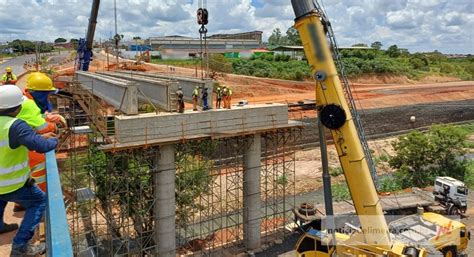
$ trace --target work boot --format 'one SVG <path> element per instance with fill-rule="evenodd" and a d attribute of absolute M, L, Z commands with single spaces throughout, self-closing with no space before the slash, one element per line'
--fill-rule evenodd
<path fill-rule="evenodd" d="M 18 229 L 19 225 L 15 223 L 11 224 L 4 223 L 3 227 L 4 228 L 0 229 L 0 234 L 2 234 L 10 232 Z"/>
<path fill-rule="evenodd" d="M 11 257 L 25 257 L 32 256 L 41 255 L 45 254 L 46 250 L 46 247 L 44 243 L 41 243 L 37 245 L 35 245 L 28 243 L 28 244 L 20 246 L 12 246 L 12 250 L 10 256 Z"/>

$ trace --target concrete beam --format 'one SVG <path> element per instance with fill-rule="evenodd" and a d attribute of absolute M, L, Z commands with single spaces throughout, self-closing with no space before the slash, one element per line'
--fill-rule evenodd
<path fill-rule="evenodd" d="M 103 99 L 108 103 L 124 113 L 130 115 L 138 114 L 138 92 L 136 84 L 126 80 L 112 79 L 88 72 L 77 71 L 76 75 L 82 86 L 93 94 Z"/>
<path fill-rule="evenodd" d="M 222 134 L 234 134 L 263 129 L 275 128 L 281 126 L 288 125 L 288 109 L 287 105 L 281 104 L 273 104 L 269 105 L 260 105 L 239 107 L 229 110 L 222 109 L 199 112 L 186 111 L 184 114 L 176 113 L 154 113 L 142 114 L 135 116 L 115 116 L 115 136 L 119 143 L 146 142 L 152 140 L 191 137 L 205 134 L 209 135 Z"/>
<path fill-rule="evenodd" d="M 163 110 L 168 111 L 172 111 L 176 110 L 176 100 L 177 102 L 176 92 L 178 89 L 178 82 L 171 80 L 161 80 L 151 79 L 147 77 L 141 76 L 131 76 L 128 74 L 123 73 L 105 72 L 97 72 L 99 74 L 115 78 L 123 79 L 132 82 L 136 84 L 139 90 L 138 97 L 141 102 L 146 102 L 150 101 L 155 105 Z"/>
<path fill-rule="evenodd" d="M 210 79 L 205 79 L 203 80 L 195 78 L 188 77 L 184 77 L 169 75 L 164 75 L 151 73 L 139 72 L 117 71 L 117 73 L 126 74 L 131 77 L 138 77 L 147 78 L 164 81 L 177 81 L 179 85 L 183 88 L 184 98 L 186 102 L 192 103 L 192 93 L 195 87 L 198 86 L 201 88 L 207 88 L 208 94 L 209 92 L 208 99 L 209 107 L 213 107 L 213 96 L 211 92 L 213 92 L 213 85 L 215 81 Z M 198 104 L 202 106 L 201 102 Z"/>
<path fill-rule="evenodd" d="M 155 163 L 155 167 L 153 179 L 155 203 L 154 207 L 155 229 L 155 242 L 157 246 L 156 252 L 156 256 L 171 257 L 175 257 L 176 242 L 175 238 L 176 234 L 175 223 L 175 174 L 176 170 L 175 165 L 175 150 L 174 145 L 161 146 L 159 154 L 156 158 Z"/>
<path fill-rule="evenodd" d="M 244 154 L 243 162 L 244 162 L 243 196 L 243 208 L 244 206 L 243 221 L 244 226 L 243 228 L 244 236 L 243 236 L 245 248 L 250 251 L 260 248 L 261 244 L 260 228 L 261 220 L 261 193 L 260 189 L 261 153 L 261 137 L 259 133 L 249 138 L 250 144 L 249 148 Z"/>

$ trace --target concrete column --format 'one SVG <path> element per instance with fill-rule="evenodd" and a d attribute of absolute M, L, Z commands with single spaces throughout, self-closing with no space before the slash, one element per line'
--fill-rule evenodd
<path fill-rule="evenodd" d="M 261 244 L 260 230 L 261 216 L 261 195 L 260 191 L 261 151 L 261 134 L 256 134 L 250 139 L 250 147 L 244 155 L 244 171 L 243 192 L 244 214 L 244 243 L 247 250 L 251 251 L 260 248 Z"/>
<path fill-rule="evenodd" d="M 176 170 L 175 165 L 175 150 L 174 145 L 168 145 L 160 147 L 160 152 L 155 161 L 155 169 L 153 177 L 153 183 L 155 187 L 154 194 L 156 200 L 154 208 L 155 220 L 155 241 L 157 245 L 156 256 L 165 257 L 174 257 L 175 255 L 176 244 L 175 235 L 176 234 L 175 227 L 175 174 Z"/>

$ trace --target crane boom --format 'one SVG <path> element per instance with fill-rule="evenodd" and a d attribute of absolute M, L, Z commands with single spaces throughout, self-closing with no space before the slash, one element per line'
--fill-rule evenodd
<path fill-rule="evenodd" d="M 98 13 L 100 4 L 100 0 L 94 0 L 93 3 L 90 16 L 89 22 L 86 39 L 86 46 L 88 50 L 92 50 L 93 46 L 94 35 L 95 33 L 97 21 Z"/>
<path fill-rule="evenodd" d="M 88 71 L 90 62 L 93 55 L 92 48 L 93 50 L 93 44 L 95 31 L 97 22 L 97 18 L 100 4 L 100 0 L 93 0 L 86 37 L 85 39 L 83 38 L 80 39 L 78 45 L 78 50 L 79 64 L 78 69 L 84 71 Z"/>
<path fill-rule="evenodd" d="M 330 129 L 336 146 L 339 157 L 354 204 L 355 209 L 359 217 L 362 231 L 370 229 L 371 233 L 364 233 L 365 243 L 372 245 L 381 245 L 390 249 L 391 243 L 388 227 L 384 217 L 383 212 L 364 152 L 347 102 L 344 96 L 344 92 L 326 38 L 325 28 L 320 18 L 320 14 L 311 0 L 291 0 L 296 15 L 295 28 L 299 31 L 307 58 L 317 83 L 316 88 L 316 100 L 321 120 L 326 127 Z"/>

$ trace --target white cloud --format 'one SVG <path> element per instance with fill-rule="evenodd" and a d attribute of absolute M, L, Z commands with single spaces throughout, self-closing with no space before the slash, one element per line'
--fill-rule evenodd
<path fill-rule="evenodd" d="M 332 23 L 339 43 L 344 46 L 361 42 L 369 44 L 374 41 L 381 41 L 386 47 L 392 44 L 415 51 L 431 51 L 437 49 L 441 51 L 453 53 L 457 52 L 474 53 L 473 31 L 474 25 L 474 0 L 322 0 Z M 19 38 L 51 41 L 58 37 L 77 38 L 84 35 L 87 28 L 92 0 L 0 0 L 0 6 L 6 6 L 15 12 L 1 11 L 0 16 L 0 42 Z M 179 34 L 186 36 L 198 37 L 199 27 L 196 23 L 196 11 L 199 0 L 116 0 L 118 5 L 118 31 L 128 39 L 134 36 L 148 37 Z M 268 38 L 275 27 L 279 27 L 283 32 L 293 24 L 294 14 L 289 0 L 207 0 L 210 15 L 208 28 L 210 34 L 256 30 L 264 31 L 264 38 Z M 105 39 L 114 34 L 114 23 L 113 0 L 102 0 L 97 26 L 96 39 Z"/>

